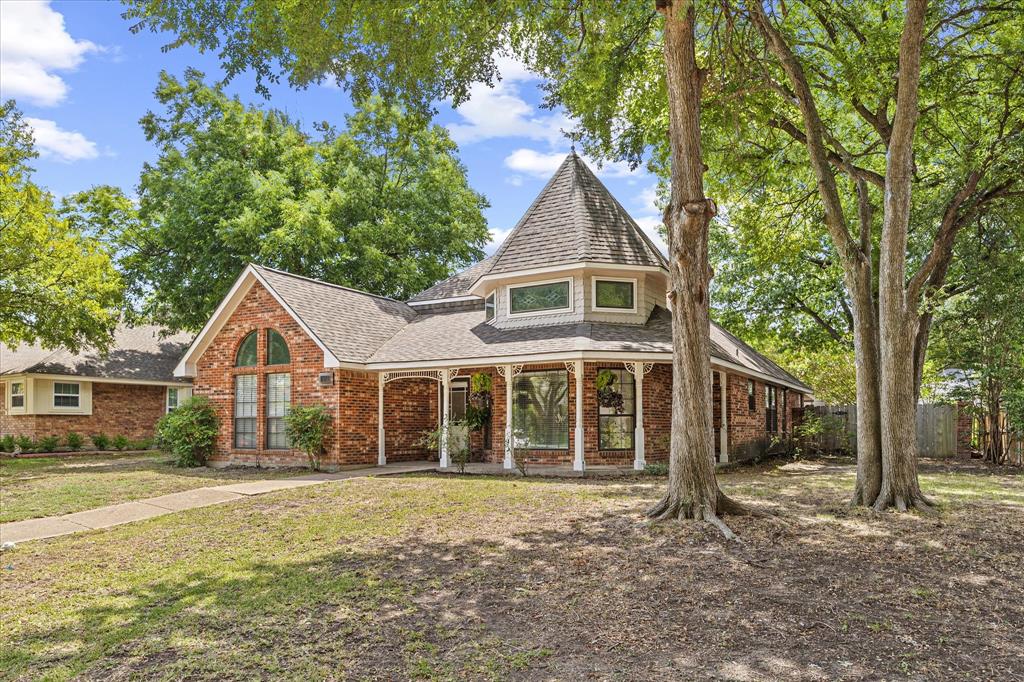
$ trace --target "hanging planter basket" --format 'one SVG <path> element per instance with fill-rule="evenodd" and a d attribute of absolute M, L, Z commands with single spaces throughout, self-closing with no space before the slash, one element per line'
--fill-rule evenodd
<path fill-rule="evenodd" d="M 599 406 L 606 408 L 611 408 L 615 410 L 618 415 L 624 412 L 624 398 L 621 392 L 616 388 L 617 378 L 615 374 L 607 370 L 603 370 L 598 373 L 596 381 Z"/>

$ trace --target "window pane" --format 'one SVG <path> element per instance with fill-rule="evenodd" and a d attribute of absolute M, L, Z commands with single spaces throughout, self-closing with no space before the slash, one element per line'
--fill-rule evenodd
<path fill-rule="evenodd" d="M 634 418 L 631 414 L 622 416 L 600 416 L 599 421 L 600 450 L 620 450 L 633 448 L 634 424 Z"/>
<path fill-rule="evenodd" d="M 268 354 L 267 364 L 272 365 L 290 363 L 290 354 L 287 344 L 281 335 L 277 331 L 270 329 L 267 334 Z"/>
<path fill-rule="evenodd" d="M 256 431 L 257 387 L 255 375 L 237 375 L 235 379 L 235 448 L 256 448 Z"/>
<path fill-rule="evenodd" d="M 267 375 L 267 395 L 266 399 L 267 425 L 267 447 L 271 449 L 286 449 L 290 447 L 283 417 L 288 413 L 290 406 L 290 373 L 276 373 Z"/>
<path fill-rule="evenodd" d="M 514 387 L 513 425 L 517 446 L 538 449 L 568 449 L 568 374 L 562 370 L 547 371 L 523 373 L 516 378 Z"/>
<path fill-rule="evenodd" d="M 634 284 L 630 282 L 602 280 L 597 280 L 595 286 L 596 291 L 595 306 L 601 308 L 630 309 L 634 308 Z"/>
<path fill-rule="evenodd" d="M 24 384 L 20 382 L 10 383 L 11 391 L 11 408 L 20 408 L 24 407 L 24 402 L 25 398 L 24 391 Z"/>
<path fill-rule="evenodd" d="M 485 299 L 485 320 L 488 321 L 495 317 L 495 296 L 493 293 Z"/>
<path fill-rule="evenodd" d="M 245 337 L 238 349 L 236 357 L 235 366 L 242 367 L 255 366 L 257 363 L 257 335 L 255 331 Z"/>
<path fill-rule="evenodd" d="M 80 407 L 79 396 L 79 384 L 54 382 L 54 407 Z"/>
<path fill-rule="evenodd" d="M 569 296 L 569 281 L 545 284 L 510 288 L 510 309 L 513 314 L 549 310 L 566 309 L 570 307 Z"/>
<path fill-rule="evenodd" d="M 178 388 L 168 388 L 167 399 L 167 405 L 168 411 L 174 410 L 178 405 Z"/>

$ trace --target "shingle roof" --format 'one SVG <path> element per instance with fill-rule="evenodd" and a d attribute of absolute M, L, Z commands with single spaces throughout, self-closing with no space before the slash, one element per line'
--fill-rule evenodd
<path fill-rule="evenodd" d="M 493 261 L 494 256 L 484 259 L 423 291 L 411 298 L 408 302 L 412 303 L 453 298 L 468 295 L 470 288 L 477 279 L 487 273 Z"/>
<path fill-rule="evenodd" d="M 182 333 L 161 337 L 163 331 L 160 327 L 145 325 L 135 327 L 121 326 L 116 330 L 112 347 L 106 356 L 88 348 L 76 353 L 66 349 L 45 349 L 38 346 L 21 346 L 12 349 L 0 343 L 0 375 L 28 373 L 33 374 L 52 374 L 98 378 L 177 382 L 182 380 L 173 376 L 173 371 L 192 338 L 191 334 Z"/>
<path fill-rule="evenodd" d="M 406 303 L 341 286 L 323 282 L 260 266 L 252 266 L 340 361 L 363 362 L 379 347 L 417 315 Z"/>
<path fill-rule="evenodd" d="M 672 353 L 671 314 L 663 308 L 656 307 L 645 325 L 632 325 L 588 322 L 508 329 L 498 329 L 485 323 L 481 309 L 444 311 L 419 315 L 386 342 L 367 360 L 371 363 L 426 362 L 446 361 L 470 363 L 478 359 L 547 353 L 591 351 L 646 353 Z M 711 324 L 711 353 L 714 357 L 810 390 L 806 385 L 717 325 Z"/>
<path fill-rule="evenodd" d="M 487 274 L 505 273 L 532 268 L 583 262 L 602 262 L 640 266 L 667 267 L 665 258 L 603 184 L 573 151 L 568 156 L 494 255 Z"/>

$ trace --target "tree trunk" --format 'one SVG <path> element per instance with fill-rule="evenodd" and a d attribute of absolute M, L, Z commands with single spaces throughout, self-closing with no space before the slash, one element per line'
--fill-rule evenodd
<path fill-rule="evenodd" d="M 931 506 L 921 493 L 917 475 L 915 341 L 920 325 L 916 296 L 909 296 L 906 287 L 906 259 L 913 174 L 913 143 L 918 115 L 918 92 L 924 20 L 928 0 L 907 0 L 906 16 L 900 42 L 896 105 L 886 163 L 883 219 L 879 265 L 879 319 L 882 480 L 881 490 L 873 506 L 877 511 L 893 507 L 901 511 L 913 508 L 928 510 Z"/>
<path fill-rule="evenodd" d="M 856 275 L 847 277 L 847 286 L 852 295 L 853 304 L 857 407 L 857 476 L 854 494 L 851 503 L 856 506 L 872 506 L 880 491 L 882 477 L 879 369 L 879 333 L 876 304 L 874 300 L 870 269 L 862 267 Z"/>
<path fill-rule="evenodd" d="M 708 226 L 715 213 L 714 203 L 705 197 L 703 187 L 704 165 L 702 155 L 700 127 L 700 105 L 704 74 L 696 63 L 694 34 L 696 15 L 692 0 L 656 0 L 656 8 L 665 18 L 664 53 L 669 111 L 669 134 L 672 152 L 670 201 L 665 213 L 665 222 L 668 229 L 670 265 L 670 302 L 672 309 L 673 343 L 673 395 L 668 489 L 664 498 L 648 512 L 655 519 L 693 519 L 711 521 L 728 539 L 735 536 L 718 516 L 725 511 L 742 512 L 742 508 L 729 500 L 719 490 L 714 469 L 714 456 L 709 326 L 709 287 L 711 271 L 708 259 Z"/>

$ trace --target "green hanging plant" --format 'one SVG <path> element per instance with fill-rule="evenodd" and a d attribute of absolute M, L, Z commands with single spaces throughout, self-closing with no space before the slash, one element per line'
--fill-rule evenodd
<path fill-rule="evenodd" d="M 597 388 L 598 400 L 601 407 L 612 408 L 619 414 L 623 413 L 624 409 L 624 398 L 621 392 L 616 388 L 617 378 L 616 374 L 609 370 L 600 370 L 597 375 L 595 383 Z"/>
<path fill-rule="evenodd" d="M 482 372 L 473 374 L 470 381 L 470 390 L 469 402 L 467 406 L 465 420 L 469 428 L 473 431 L 481 431 L 491 419 L 491 399 L 492 379 L 490 375 Z"/>

